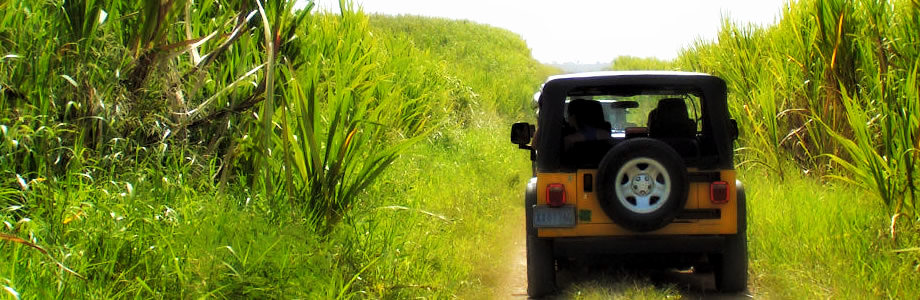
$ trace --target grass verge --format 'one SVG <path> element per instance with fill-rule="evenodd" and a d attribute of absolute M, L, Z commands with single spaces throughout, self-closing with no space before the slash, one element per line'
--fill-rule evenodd
<path fill-rule="evenodd" d="M 447 129 L 410 149 L 368 192 L 360 196 L 358 208 L 329 236 L 321 237 L 299 215 L 277 210 L 246 188 L 231 188 L 222 194 L 210 180 L 206 170 L 176 168 L 140 168 L 146 172 L 126 174 L 105 183 L 91 182 L 82 175 L 31 183 L 32 193 L 14 193 L 17 198 L 24 194 L 24 207 L 43 207 L 40 202 L 55 203 L 54 210 L 46 213 L 18 211 L 5 207 L 0 218 L 9 233 L 25 237 L 48 250 L 59 262 L 86 277 L 86 281 L 65 273 L 44 255 L 25 245 L 0 241 L 0 261 L 11 262 L 0 264 L 0 284 L 24 298 L 87 297 L 109 298 L 150 297 L 286 298 L 290 297 L 343 298 L 480 297 L 489 295 L 502 281 L 505 264 L 497 263 L 507 252 L 507 224 L 519 224 L 515 218 L 523 213 L 518 202 L 529 174 L 529 160 L 505 140 L 507 128 L 497 117 L 465 128 Z"/>
<path fill-rule="evenodd" d="M 418 296 L 481 298 L 491 294 L 502 284 L 510 246 L 508 238 L 512 233 L 508 225 L 520 225 L 516 218 L 523 214 L 520 203 L 526 182 L 530 176 L 527 156 L 515 150 L 505 137 L 508 129 L 500 122 L 487 121 L 470 127 L 449 129 L 415 146 L 394 165 L 369 192 L 368 201 L 354 213 L 356 217 L 339 233 L 360 239 L 356 248 L 368 257 L 383 257 L 370 267 L 354 289 L 373 298 L 402 298 Z"/>
<path fill-rule="evenodd" d="M 765 298 L 789 298 L 793 299 L 814 298 L 864 299 L 873 298 L 912 298 L 920 293 L 920 288 L 916 284 L 920 279 L 920 255 L 916 252 L 894 252 L 918 243 L 917 230 L 902 229 L 903 234 L 893 241 L 888 234 L 888 220 L 885 207 L 874 196 L 856 188 L 833 184 L 825 184 L 808 177 L 789 177 L 779 184 L 758 172 L 744 172 L 742 177 L 748 192 L 752 293 Z"/>

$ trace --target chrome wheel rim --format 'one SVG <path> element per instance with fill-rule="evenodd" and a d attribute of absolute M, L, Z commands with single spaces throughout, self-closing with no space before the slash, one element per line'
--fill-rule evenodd
<path fill-rule="evenodd" d="M 668 173 L 662 164 L 654 160 L 643 157 L 632 159 L 626 162 L 616 175 L 615 190 L 618 201 L 627 209 L 632 212 L 642 214 L 652 213 L 662 207 L 667 201 L 669 195 L 672 182 Z"/>

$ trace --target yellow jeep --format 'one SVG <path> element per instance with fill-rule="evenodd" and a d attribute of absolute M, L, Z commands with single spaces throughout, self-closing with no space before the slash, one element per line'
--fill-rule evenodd
<path fill-rule="evenodd" d="M 702 262 L 713 270 L 717 289 L 726 292 L 744 291 L 747 284 L 746 210 L 744 189 L 736 177 L 733 160 L 733 142 L 738 136 L 737 124 L 729 115 L 726 101 L 726 85 L 720 78 L 706 74 L 679 72 L 596 72 L 549 77 L 535 97 L 538 107 L 537 127 L 526 122 L 512 125 L 511 140 L 522 149 L 530 150 L 535 174 L 527 186 L 525 199 L 527 236 L 528 294 L 536 298 L 554 291 L 557 262 L 586 255 L 661 254 L 668 257 L 677 255 L 703 257 Z"/>

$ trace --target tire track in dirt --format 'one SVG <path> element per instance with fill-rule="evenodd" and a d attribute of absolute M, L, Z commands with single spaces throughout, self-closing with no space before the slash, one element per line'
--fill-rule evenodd
<path fill-rule="evenodd" d="M 526 272 L 527 268 L 526 259 L 526 251 L 524 219 L 523 210 L 521 210 L 520 216 L 515 218 L 514 225 L 508 228 L 514 231 L 506 234 L 508 238 L 505 243 L 510 243 L 504 247 L 509 252 L 504 260 L 506 265 L 505 268 L 504 277 L 501 281 L 501 285 L 493 296 L 494 299 L 528 299 L 527 294 L 527 283 Z"/>

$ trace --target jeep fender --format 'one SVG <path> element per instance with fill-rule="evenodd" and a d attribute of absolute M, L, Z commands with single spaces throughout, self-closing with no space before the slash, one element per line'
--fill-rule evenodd
<path fill-rule="evenodd" d="M 738 203 L 738 210 L 737 229 L 739 234 L 746 234 L 747 225 L 746 206 L 746 194 L 744 186 L 741 181 L 736 179 L 735 185 L 736 187 L 736 200 Z"/>
<path fill-rule="evenodd" d="M 532 177 L 527 184 L 525 198 L 525 209 L 526 231 L 527 235 L 531 235 L 536 236 L 537 234 L 536 229 L 532 225 L 533 211 L 532 207 L 536 204 L 537 200 L 537 177 Z"/>

